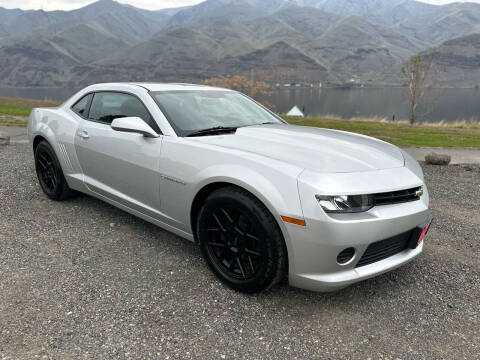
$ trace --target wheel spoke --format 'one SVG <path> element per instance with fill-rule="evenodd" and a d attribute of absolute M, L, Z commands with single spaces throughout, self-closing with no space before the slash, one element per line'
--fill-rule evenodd
<path fill-rule="evenodd" d="M 45 157 L 45 153 L 40 153 L 39 155 L 39 159 L 40 157 L 46 165 L 47 166 L 51 165 L 50 164 L 50 162 L 48 158 L 47 157 L 46 155 Z"/>
<path fill-rule="evenodd" d="M 225 248 L 225 244 L 213 242 L 208 242 L 207 244 L 210 246 L 218 247 L 223 248 Z"/>
<path fill-rule="evenodd" d="M 255 273 L 255 269 L 253 264 L 252 259 L 250 255 L 248 255 L 248 258 L 250 266 L 252 270 L 252 273 Z"/>
<path fill-rule="evenodd" d="M 257 257 L 261 257 L 261 253 L 256 251 L 254 251 L 246 248 L 245 247 L 244 252 L 250 255 L 252 255 Z"/>
<path fill-rule="evenodd" d="M 53 187 L 56 188 L 57 184 L 57 179 L 55 174 L 51 174 L 50 177 L 50 178 L 52 182 Z"/>
<path fill-rule="evenodd" d="M 37 159 L 38 163 L 42 168 L 43 170 L 47 170 L 47 165 L 44 161 L 44 160 L 40 158 L 40 155 Z"/>
<path fill-rule="evenodd" d="M 234 220 L 232 218 L 224 208 L 221 208 L 221 210 L 227 219 L 231 224 L 234 224 Z"/>
<path fill-rule="evenodd" d="M 246 234 L 237 226 L 235 226 L 234 229 L 239 235 L 243 236 Z"/>
<path fill-rule="evenodd" d="M 224 227 L 218 217 L 215 213 L 213 213 L 213 217 L 217 223 L 220 228 L 222 232 L 225 232 L 226 231 Z"/>
<path fill-rule="evenodd" d="M 238 265 L 243 277 L 246 278 L 245 272 L 240 259 L 237 255 L 236 260 L 236 261 Z"/>
<path fill-rule="evenodd" d="M 51 177 L 47 174 L 46 177 L 46 182 L 49 186 L 49 187 L 53 188 L 54 185 Z"/>
<path fill-rule="evenodd" d="M 228 270 L 233 272 L 234 268 L 235 262 L 236 261 L 232 260 L 229 265 L 228 268 Z"/>
<path fill-rule="evenodd" d="M 259 238 L 251 234 L 248 234 L 248 232 L 245 236 L 256 241 L 259 241 Z"/>

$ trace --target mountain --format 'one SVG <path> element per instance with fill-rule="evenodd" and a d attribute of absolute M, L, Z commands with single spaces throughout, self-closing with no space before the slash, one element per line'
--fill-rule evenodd
<path fill-rule="evenodd" d="M 110 0 L 101 0 L 73 11 L 54 11 L 7 9 L 0 8 L 0 85 L 17 86 L 78 86 L 101 81 L 186 81 L 199 82 L 206 78 L 221 75 L 241 74 L 274 83 L 303 82 L 324 82 L 328 85 L 363 84 L 399 84 L 399 72 L 403 64 L 413 55 L 420 53 L 438 57 L 446 70 L 440 82 L 450 86 L 480 83 L 475 69 L 472 76 L 466 74 L 465 64 L 475 64 L 477 49 L 474 38 L 480 31 L 480 4 L 458 3 L 442 6 L 436 6 L 411 0 L 208 0 L 193 6 L 155 11 L 140 9 Z"/>
<path fill-rule="evenodd" d="M 73 11 L 55 11 L 47 12 L 42 10 L 30 11 L 0 9 L 0 22 L 3 26 L 5 37 L 9 37 L 15 39 L 35 36 L 40 33 L 44 35 L 52 35 L 76 25 L 89 22 L 95 22 L 111 35 L 124 40 L 130 43 L 137 43 L 146 39 L 144 37 L 150 37 L 162 28 L 168 16 L 161 14 L 152 14 L 155 12 L 142 11 L 130 6 L 121 4 L 111 0 L 101 0 L 94 3 Z"/>
<path fill-rule="evenodd" d="M 247 54 L 234 57 L 228 56 L 218 62 L 215 66 L 216 72 L 222 74 L 228 74 L 232 72 L 254 77 L 260 74 L 262 81 L 273 82 L 317 82 L 324 81 L 327 77 L 326 68 L 314 60 L 293 47 L 284 42 L 280 41 L 273 44 L 267 47 Z"/>
<path fill-rule="evenodd" d="M 188 7 L 174 14 L 168 22 L 167 26 L 171 27 L 190 26 L 188 27 L 203 25 L 217 21 L 234 20 L 240 21 L 254 19 L 268 15 L 280 9 L 295 5 L 291 0 L 208 0 L 195 6 Z"/>
<path fill-rule="evenodd" d="M 450 39 L 478 32 L 480 32 L 480 4 L 472 3 L 454 3 L 442 6 L 430 5 L 425 3 L 414 1 L 404 1 L 394 6 L 386 8 L 372 16 L 370 20 L 376 23 L 393 28 L 402 33 L 433 45 L 438 45 Z"/>
<path fill-rule="evenodd" d="M 356 16 L 334 15 L 316 9 L 300 8 L 291 8 L 274 14 L 284 22 L 303 34 L 305 40 L 297 45 L 302 50 L 319 61 L 326 64 L 335 71 L 351 74 L 368 70 L 379 65 L 387 66 L 407 58 L 424 49 L 427 45 L 393 30 L 367 22 L 364 18 Z M 301 22 L 296 21 L 301 18 Z"/>
<path fill-rule="evenodd" d="M 422 45 L 394 31 L 371 24 L 360 17 L 329 14 L 317 9 L 296 7 L 284 9 L 268 16 L 248 21 L 222 21 L 199 26 L 162 31 L 150 40 L 100 62 L 99 65 L 114 68 L 120 73 L 127 69 L 129 75 L 143 79 L 149 74 L 160 79 L 171 79 L 173 74 L 177 81 L 198 81 L 210 76 L 240 73 L 247 74 L 254 72 L 266 80 L 274 82 L 302 82 L 309 80 L 316 82 L 327 79 L 326 71 L 336 72 L 330 78 L 336 81 L 345 81 L 351 78 L 352 74 L 389 66 L 413 55 L 422 49 Z M 99 72 L 94 71 L 96 77 Z"/>
<path fill-rule="evenodd" d="M 1 84 L 5 86 L 64 86 L 70 78 L 70 69 L 78 64 L 72 55 L 47 40 L 36 39 L 34 40 L 28 40 L 8 47 L 0 48 L 0 74 Z"/>
<path fill-rule="evenodd" d="M 399 3 L 405 2 L 405 0 L 329 0 L 307 0 L 303 1 L 299 0 L 299 6 L 302 2 L 306 6 L 314 7 L 324 11 L 338 14 L 359 15 L 365 16 L 366 15 L 370 15 L 390 8 Z"/>
<path fill-rule="evenodd" d="M 440 46 L 430 50 L 425 55 L 428 61 L 432 56 L 434 61 L 436 70 L 436 81 L 435 85 L 439 86 L 446 87 L 453 83 L 460 87 L 476 87 L 480 86 L 480 34 L 473 34 L 453 39 L 445 42 Z"/>
<path fill-rule="evenodd" d="M 24 12 L 25 11 L 23 11 L 19 9 L 7 9 L 0 7 L 0 23 L 3 24 L 8 23 Z"/>

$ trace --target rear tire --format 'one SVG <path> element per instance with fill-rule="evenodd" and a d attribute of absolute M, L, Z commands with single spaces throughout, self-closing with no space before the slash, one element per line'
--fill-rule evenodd
<path fill-rule="evenodd" d="M 269 289 L 281 281 L 287 271 L 287 252 L 283 236 L 273 216 L 259 200 L 247 191 L 234 187 L 226 187 L 218 190 L 207 197 L 197 216 L 197 236 L 199 240 L 202 253 L 208 265 L 221 281 L 231 288 L 246 293 L 255 293 Z"/>
<path fill-rule="evenodd" d="M 36 147 L 34 156 L 35 158 L 35 166 L 38 180 L 43 191 L 50 199 L 57 201 L 65 200 L 76 193 L 70 189 L 66 180 L 57 157 L 53 149 L 49 143 L 45 141 L 41 141 Z"/>

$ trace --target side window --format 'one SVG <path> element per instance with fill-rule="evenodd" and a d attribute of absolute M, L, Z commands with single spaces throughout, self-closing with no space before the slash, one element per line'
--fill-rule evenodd
<path fill-rule="evenodd" d="M 82 117 L 86 117 L 88 109 L 88 106 L 90 103 L 91 98 L 92 100 L 93 94 L 88 94 L 75 103 L 72 107 L 72 110 L 80 116 Z"/>
<path fill-rule="evenodd" d="M 128 94 L 111 92 L 99 92 L 94 95 L 89 114 L 89 119 L 109 124 L 116 118 L 127 117 L 138 117 L 142 119 L 156 131 L 159 132 L 158 127 L 141 101 L 134 96 Z"/>

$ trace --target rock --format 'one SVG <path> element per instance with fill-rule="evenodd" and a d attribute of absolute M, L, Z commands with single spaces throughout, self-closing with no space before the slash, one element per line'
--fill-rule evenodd
<path fill-rule="evenodd" d="M 435 165 L 448 165 L 451 161 L 451 156 L 449 155 L 443 154 L 431 153 L 425 156 L 425 158 L 426 164 Z"/>
<path fill-rule="evenodd" d="M 7 133 L 1 132 L 0 133 L 0 145 L 9 145 L 10 143 L 10 137 Z"/>

